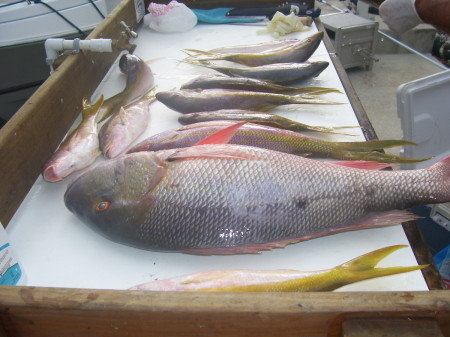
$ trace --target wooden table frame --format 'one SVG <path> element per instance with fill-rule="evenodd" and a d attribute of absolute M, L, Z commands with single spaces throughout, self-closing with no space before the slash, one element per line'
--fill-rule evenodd
<path fill-rule="evenodd" d="M 208 294 L 174 293 L 57 288 L 0 286 L 0 336 L 190 336 L 290 336 L 341 336 L 346 326 L 353 322 L 387 320 L 404 323 L 413 322 L 435 327 L 445 335 L 450 335 L 450 292 L 442 290 L 442 283 L 435 268 L 427 268 L 424 275 L 430 290 L 417 292 L 297 293 L 212 293 Z M 55 149 L 76 118 L 83 98 L 91 95 L 119 54 L 117 50 L 110 54 L 81 53 L 69 57 L 48 79 L 0 131 L 0 165 L 1 169 L 0 220 L 7 225 L 38 176 L 45 161 Z M 132 26 L 137 26 L 133 0 L 124 0 L 88 37 L 119 39 L 121 20 Z M 376 139 L 376 135 L 337 57 L 332 57 L 335 66 L 367 139 Z M 432 260 L 415 223 L 407 223 L 404 227 L 419 263 L 428 263 Z M 198 8 L 248 6 L 257 2 L 248 1 L 184 1 L 187 5 Z M 282 1 L 257 1 L 258 5 L 278 4 Z M 324 42 L 333 56 L 333 47 L 326 37 Z M 318 20 L 319 29 L 324 29 Z"/>

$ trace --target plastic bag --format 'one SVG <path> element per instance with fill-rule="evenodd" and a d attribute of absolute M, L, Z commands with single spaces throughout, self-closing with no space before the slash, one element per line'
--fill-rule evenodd
<path fill-rule="evenodd" d="M 153 30 L 163 33 L 183 32 L 192 29 L 197 23 L 197 18 L 193 11 L 188 8 L 185 4 L 179 3 L 176 1 L 172 1 L 167 5 L 154 3 L 150 3 L 148 9 L 150 13 L 144 16 L 144 24 L 149 26 Z"/>

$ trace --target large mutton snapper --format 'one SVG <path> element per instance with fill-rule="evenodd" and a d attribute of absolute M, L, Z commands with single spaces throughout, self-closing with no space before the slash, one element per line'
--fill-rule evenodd
<path fill-rule="evenodd" d="M 66 207 L 93 229 L 113 241 L 143 249 L 163 251 L 179 251 L 200 255 L 256 253 L 300 241 L 346 231 L 392 225 L 417 218 L 405 209 L 415 205 L 450 201 L 450 156 L 428 168 L 408 171 L 378 171 L 352 168 L 265 149 L 227 144 L 209 144 L 208 140 L 189 148 L 127 154 L 100 164 L 77 178 L 68 188 L 65 194 Z"/>

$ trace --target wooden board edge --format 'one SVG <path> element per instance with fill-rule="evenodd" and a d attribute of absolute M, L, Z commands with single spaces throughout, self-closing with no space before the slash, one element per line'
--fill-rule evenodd
<path fill-rule="evenodd" d="M 343 322 L 352 319 L 391 318 L 436 320 L 441 329 L 447 329 L 445 322 L 450 316 L 450 291 L 410 292 L 373 292 L 369 293 L 355 292 L 291 293 L 170 293 L 117 290 L 69 289 L 24 287 L 5 287 L 0 298 L 0 322 L 8 336 L 99 336 L 174 336 L 178 335 L 191 336 L 231 335 L 236 336 L 256 335 L 279 336 L 289 335 L 304 336 L 340 336 Z"/>
<path fill-rule="evenodd" d="M 111 53 L 91 53 L 87 52 L 69 56 L 55 72 L 49 77 L 0 130 L 0 149 L 2 153 L 0 157 L 0 166 L 3 170 L 0 176 L 0 183 L 2 190 L 0 197 L 0 220 L 4 227 L 8 224 L 39 175 L 45 162 L 57 147 L 80 112 L 83 97 L 90 97 L 102 79 L 109 70 L 111 65 L 120 53 L 118 50 Z M 123 0 L 88 37 L 90 39 L 99 37 L 117 39 L 121 30 L 120 21 L 124 20 L 135 28 L 137 24 L 133 0 Z M 86 71 L 89 75 L 89 80 L 85 79 L 80 70 Z"/>

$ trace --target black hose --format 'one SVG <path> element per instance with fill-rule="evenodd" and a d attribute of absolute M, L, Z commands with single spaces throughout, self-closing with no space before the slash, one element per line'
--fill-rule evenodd
<path fill-rule="evenodd" d="M 89 1 L 94 7 L 102 18 L 104 19 L 105 17 L 103 14 L 95 4 L 92 0 L 89 0 Z"/>

